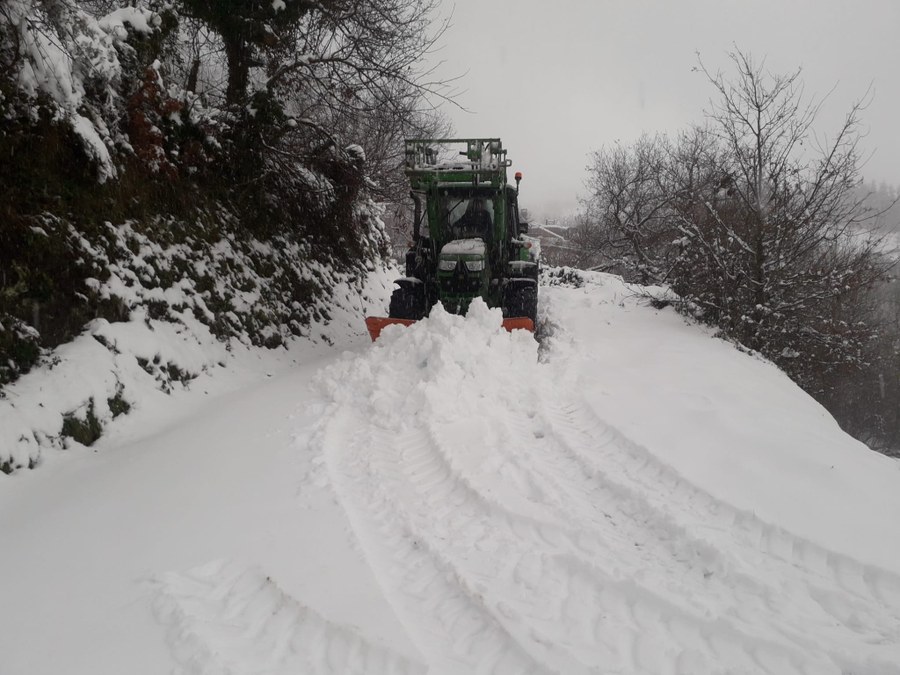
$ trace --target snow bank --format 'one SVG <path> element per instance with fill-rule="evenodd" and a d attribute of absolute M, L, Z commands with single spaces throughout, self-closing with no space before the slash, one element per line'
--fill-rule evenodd
<path fill-rule="evenodd" d="M 342 344 L 365 333 L 363 318 L 370 306 L 379 314 L 391 292 L 390 272 L 373 270 L 365 284 L 333 273 L 315 260 L 296 270 L 286 261 L 306 258 L 295 246 L 285 245 L 276 252 L 273 244 L 234 241 L 225 236 L 212 245 L 190 239 L 182 243 L 160 244 L 126 224 L 115 227 L 107 223 L 108 241 L 91 241 L 73 229 L 70 233 L 83 254 L 106 279 L 89 278 L 86 290 L 121 315 L 124 321 L 93 320 L 79 337 L 43 356 L 41 364 L 0 392 L 0 467 L 5 473 L 40 464 L 46 449 L 62 450 L 92 444 L 118 415 L 150 404 L 176 389 L 187 389 L 201 373 L 211 374 L 237 354 L 245 354 L 268 347 L 291 350 L 301 346 Z M 260 272 L 272 260 L 310 284 L 335 284 L 319 302 L 303 305 L 292 299 L 276 281 Z"/>
<path fill-rule="evenodd" d="M 175 386 L 188 387 L 191 379 L 224 363 L 228 357 L 229 346 L 217 340 L 205 325 L 196 320 L 190 310 L 185 310 L 177 323 L 152 320 L 137 312 L 129 322 L 113 323 L 100 319 L 93 321 L 81 336 L 56 350 L 48 361 L 6 389 L 0 403 L 0 450 L 11 467 L 35 466 L 40 462 L 42 448 L 64 449 L 91 442 L 116 416 L 130 409 L 150 405 L 156 397 L 163 396 Z M 85 428 L 86 437 L 77 432 L 64 434 L 67 421 Z"/>

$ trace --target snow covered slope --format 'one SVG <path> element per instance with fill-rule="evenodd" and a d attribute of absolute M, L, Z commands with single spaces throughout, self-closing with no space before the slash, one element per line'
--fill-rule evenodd
<path fill-rule="evenodd" d="M 466 319 L 437 311 L 412 328 L 389 327 L 375 346 L 360 335 L 347 352 L 261 356 L 256 370 L 274 375 L 226 395 L 213 392 L 227 386 L 202 376 L 168 403 L 117 420 L 93 452 L 74 450 L 41 469 L 0 479 L 0 672 L 7 673 L 568 673 L 900 673 L 900 463 L 871 452 L 841 432 L 830 417 L 775 368 L 712 337 L 668 310 L 654 310 L 616 277 L 586 274 L 584 286 L 542 288 L 548 334 L 540 348 L 527 333 L 501 331 L 499 313 L 476 303 Z"/>

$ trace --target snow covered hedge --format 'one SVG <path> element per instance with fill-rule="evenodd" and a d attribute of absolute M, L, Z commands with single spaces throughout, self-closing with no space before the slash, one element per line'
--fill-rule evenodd
<path fill-rule="evenodd" d="M 305 245 L 281 235 L 265 239 L 238 235 L 240 227 L 233 215 L 223 211 L 191 223 L 160 219 L 148 224 L 135 221 L 79 229 L 70 222 L 48 216 L 31 233 L 35 242 L 46 246 L 48 266 L 32 266 L 18 288 L 35 287 L 42 277 L 50 290 L 46 303 L 7 293 L 5 300 L 19 300 L 19 307 L 33 314 L 28 323 L 4 312 L 0 338 L 11 337 L 7 361 L 0 370 L 7 385 L 0 389 L 0 472 L 38 466 L 43 450 L 69 447 L 74 442 L 89 446 L 101 435 L 104 425 L 154 393 L 186 386 L 200 373 L 225 364 L 232 350 L 254 347 L 276 348 L 299 336 L 314 342 L 328 342 L 327 323 L 338 313 L 358 323 L 368 301 L 363 289 L 367 268 L 342 272 L 313 258 Z M 73 283 L 66 294 L 51 278 L 55 271 L 59 280 Z M 66 331 L 91 316 L 73 340 Z M 54 348 L 42 347 L 50 339 L 63 343 Z M 18 376 L 33 366 L 34 372 Z"/>
<path fill-rule="evenodd" d="M 38 371 L 0 389 L 0 470 L 7 472 L 38 465 L 43 447 L 67 448 L 74 441 L 88 446 L 99 437 L 105 424 L 144 398 L 149 390 L 165 392 L 187 384 L 201 372 L 223 365 L 234 348 L 256 346 L 276 348 L 300 336 L 315 342 L 330 340 L 323 328 L 335 312 L 363 313 L 365 268 L 354 274 L 314 260 L 304 245 L 285 237 L 260 238 L 236 236 L 235 216 L 223 211 L 190 223 L 160 219 L 149 225 L 130 220 L 116 225 L 108 222 L 93 230 L 79 229 L 71 223 L 47 216 L 33 235 L 65 252 L 58 262 L 74 264 L 73 282 L 80 273 L 84 278 L 71 289 L 70 301 L 76 306 L 69 318 L 92 316 L 78 336 L 55 349 L 41 349 L 43 318 L 40 303 L 33 303 L 34 317 L 29 324 L 4 313 L 0 339 L 12 334 L 3 345 L 8 362 L 0 367 L 0 374 L 9 384 L 26 366 L 36 366 Z M 47 335 L 61 330 L 48 319 Z M 27 352 L 27 358 L 16 363 L 17 352 Z"/>
<path fill-rule="evenodd" d="M 214 91 L 180 81 L 185 66 L 184 39 L 188 19 L 177 14 L 178 3 L 115 9 L 115 3 L 61 0 L 10 0 L 0 5 L 0 195 L 0 393 L 0 471 L 9 472 L 39 463 L 41 447 L 93 442 L 111 418 L 128 410 L 148 386 L 164 392 L 215 366 L 236 344 L 277 348 L 299 335 L 316 341 L 336 305 L 343 311 L 357 303 L 367 276 L 381 267 L 387 245 L 362 147 L 310 115 L 296 117 L 297 105 L 278 92 L 255 88 L 239 104 L 223 102 Z M 26 378 L 37 367 L 41 377 Z"/>

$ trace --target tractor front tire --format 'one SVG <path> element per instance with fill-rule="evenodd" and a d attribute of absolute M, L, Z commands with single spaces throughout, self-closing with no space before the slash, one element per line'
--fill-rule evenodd
<path fill-rule="evenodd" d="M 527 317 L 537 326 L 537 283 L 533 279 L 510 279 L 504 291 L 504 314 L 508 317 Z"/>

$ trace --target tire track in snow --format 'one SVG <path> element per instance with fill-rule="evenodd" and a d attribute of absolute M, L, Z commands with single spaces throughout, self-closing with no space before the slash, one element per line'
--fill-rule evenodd
<path fill-rule="evenodd" d="M 233 563 L 219 561 L 182 573 L 168 573 L 159 580 L 155 608 L 157 616 L 169 626 L 168 639 L 184 675 L 260 675 L 293 675 L 300 672 L 315 675 L 424 675 L 427 669 L 423 664 L 415 663 L 388 649 L 368 642 L 351 629 L 330 622 L 281 591 L 271 579 L 258 570 Z"/>
<path fill-rule="evenodd" d="M 553 403 L 548 412 L 549 420 L 569 448 L 590 470 L 602 474 L 614 471 L 619 489 L 644 501 L 647 509 L 658 512 L 663 519 L 671 522 L 678 515 L 678 528 L 686 538 L 724 558 L 718 569 L 734 579 L 737 568 L 737 578 L 756 580 L 770 610 L 788 615 L 797 613 L 797 597 L 806 598 L 803 616 L 812 623 L 802 622 L 791 630 L 797 636 L 809 634 L 813 625 L 822 637 L 823 651 L 832 652 L 837 660 L 845 660 L 844 653 L 857 651 L 846 645 L 835 653 L 836 645 L 846 641 L 846 627 L 858 633 L 859 643 L 871 649 L 871 645 L 884 644 L 891 647 L 887 662 L 899 657 L 895 636 L 900 635 L 900 579 L 892 573 L 859 563 L 851 558 L 825 549 L 739 510 L 691 484 L 641 446 L 636 444 L 597 417 L 584 402 Z M 781 579 L 781 586 L 774 586 L 764 579 Z M 742 552 L 739 560 L 731 553 L 736 548 Z"/>
<path fill-rule="evenodd" d="M 474 612 L 502 629 L 498 638 L 503 650 L 524 651 L 536 662 L 526 672 L 594 672 L 615 666 L 626 672 L 669 672 L 669 663 L 682 662 L 714 666 L 725 652 L 732 672 L 836 672 L 828 663 L 787 645 L 741 633 L 722 620 L 708 620 L 672 603 L 628 579 L 615 578 L 597 566 L 574 540 L 578 531 L 508 506 L 494 496 L 482 494 L 453 462 L 461 449 L 438 439 L 455 437 L 439 426 L 397 435 L 360 422 L 348 423 L 344 414 L 340 427 L 356 427 L 363 444 L 350 443 L 349 456 L 368 456 L 363 477 L 380 486 L 381 498 L 370 495 L 368 504 L 349 507 L 373 514 L 382 530 L 391 524 L 404 523 L 404 532 L 372 557 L 376 575 L 385 580 L 388 594 L 413 593 L 398 606 L 401 613 L 415 613 L 406 623 L 417 626 L 422 620 L 422 606 L 438 615 L 444 643 L 454 644 L 454 661 L 482 665 L 482 658 L 470 650 L 471 633 L 463 632 L 452 617 Z M 452 584 L 442 586 L 432 577 L 416 583 L 414 567 L 443 571 Z M 378 548 L 367 525 L 354 518 L 368 554 Z M 767 654 L 780 665 L 774 670 L 759 664 L 757 654 Z M 363 485 L 352 479 L 345 494 L 366 492 Z M 410 547 L 431 562 L 411 559 Z M 680 627 L 680 635 L 673 634 L 672 624 Z M 336 452 L 331 442 L 326 452 Z"/>
<path fill-rule="evenodd" d="M 430 550 L 427 539 L 417 532 L 406 513 L 396 507 L 395 491 L 403 489 L 399 467 L 384 468 L 388 459 L 405 446 L 415 446 L 428 441 L 414 433 L 379 444 L 371 443 L 373 429 L 341 410 L 328 423 L 323 443 L 330 477 L 365 554 L 388 600 L 395 608 L 399 619 L 428 660 L 431 672 L 448 674 L 462 672 L 502 674 L 547 672 L 527 656 L 484 607 L 477 592 L 456 577 L 444 562 Z"/>
<path fill-rule="evenodd" d="M 694 525 L 704 523 L 703 531 L 712 540 L 717 534 L 730 544 L 737 534 L 741 541 L 780 561 L 822 573 L 827 579 L 847 591 L 892 608 L 900 607 L 900 576 L 832 551 L 761 520 L 757 516 L 740 510 L 693 485 L 645 448 L 635 443 L 602 420 L 583 402 L 571 402 L 565 406 L 557 406 L 555 414 L 565 422 L 561 426 L 572 448 L 589 448 L 594 452 L 583 455 L 593 467 L 607 466 L 612 462 L 619 470 L 618 477 L 629 482 L 633 489 L 658 506 L 676 502 L 680 508 L 671 513 L 688 512 L 695 516 Z"/>
<path fill-rule="evenodd" d="M 754 639 L 783 644 L 784 625 L 777 625 L 766 633 L 760 629 L 773 623 L 772 619 L 787 608 L 782 598 L 751 576 L 731 569 L 716 549 L 705 542 L 693 538 L 666 513 L 649 506 L 641 495 L 610 479 L 603 471 L 591 466 L 556 437 L 543 415 L 532 410 L 524 414 L 533 423 L 530 429 L 520 420 L 507 423 L 497 421 L 509 431 L 509 448 L 520 457 L 529 458 L 530 471 L 553 504 L 564 504 L 579 527 L 579 534 L 575 540 L 580 551 L 591 560 L 591 564 L 619 577 L 623 570 L 640 579 L 641 586 L 690 614 L 703 616 L 716 611 L 723 601 L 735 610 L 725 618 L 727 622 Z M 817 651 L 818 647 L 805 637 L 804 627 L 790 629 L 791 642 Z M 540 452 L 529 451 L 529 442 L 540 444 Z"/>
<path fill-rule="evenodd" d="M 695 571 L 698 578 L 704 583 L 688 588 L 681 587 L 679 578 L 664 577 L 658 586 L 660 590 L 671 584 L 679 585 L 679 592 L 673 598 L 671 593 L 659 594 L 646 588 L 646 583 L 641 587 L 631 587 L 628 594 L 616 593 L 617 582 L 597 567 L 597 557 L 611 553 L 601 544 L 610 536 L 609 521 L 601 520 L 605 530 L 596 537 L 588 538 L 591 543 L 590 550 L 585 550 L 584 532 L 590 532 L 591 528 L 586 526 L 592 522 L 597 509 L 590 502 L 596 503 L 596 485 L 584 486 L 580 485 L 578 490 L 570 490 L 565 493 L 570 497 L 579 492 L 588 499 L 569 498 L 566 503 L 570 506 L 584 506 L 576 519 L 579 534 L 574 537 L 563 532 L 569 542 L 568 554 L 554 553 L 554 559 L 563 562 L 566 567 L 586 570 L 587 578 L 602 579 L 604 588 L 602 592 L 619 598 L 618 604 L 627 603 L 628 596 L 636 600 L 636 607 L 652 607 L 655 612 L 664 616 L 681 616 L 684 624 L 697 626 L 694 642 L 701 648 L 706 641 L 703 636 L 705 632 L 712 632 L 702 617 L 710 609 L 705 607 L 692 607 L 684 601 L 700 595 L 712 595 L 720 606 L 723 598 L 731 597 L 730 606 L 737 606 L 754 597 L 750 594 L 756 591 L 756 585 L 751 583 L 745 598 L 738 598 L 730 584 L 734 579 L 711 581 L 702 571 Z M 792 643 L 784 644 L 777 630 L 766 636 L 758 636 L 756 629 L 743 634 L 730 626 L 731 621 L 718 620 L 716 630 L 720 636 L 730 635 L 732 644 L 747 643 L 750 653 L 761 651 L 765 653 L 783 653 L 785 662 L 800 664 L 805 661 L 815 664 L 815 672 L 827 672 L 829 664 L 822 662 L 815 653 L 797 653 Z M 656 526 L 643 516 L 642 527 L 631 527 L 622 545 L 611 552 L 619 556 L 626 552 L 625 560 L 619 559 L 613 569 L 624 567 L 631 568 L 634 536 L 646 541 L 649 527 L 651 535 L 662 532 L 666 544 L 673 538 L 668 528 Z M 561 454 L 552 437 L 547 438 L 544 433 L 532 433 L 531 440 L 544 440 L 543 445 L 548 445 L 541 454 L 542 461 L 531 467 L 532 473 L 546 484 L 547 479 L 555 473 L 552 465 L 558 462 Z M 671 568 L 671 558 L 678 557 L 664 550 L 661 555 L 657 552 L 646 567 L 650 571 Z M 529 433 L 520 432 L 509 440 L 518 441 L 506 446 L 515 448 L 514 452 L 520 456 L 525 454 Z M 494 424 L 511 430 L 524 429 L 523 420 L 510 413 L 510 420 L 494 419 Z M 449 465 L 450 458 L 458 456 L 466 450 L 466 443 L 458 441 L 455 448 L 441 448 Z M 435 438 L 461 438 L 462 434 L 448 433 L 432 433 Z M 606 500 L 614 510 L 619 503 L 617 492 Z M 794 670 L 787 670 L 784 666 L 772 672 L 800 672 L 799 666 Z M 801 645 L 808 642 L 800 633 L 794 641 Z M 622 520 L 627 523 L 637 514 L 627 512 Z M 485 449 L 490 453 L 501 452 L 503 448 L 492 447 Z M 755 622 L 745 621 L 745 627 L 752 628 Z M 553 480 L 554 489 L 559 489 L 559 481 Z M 665 597 L 681 601 L 674 605 Z M 567 619 L 563 616 L 558 620 L 565 625 Z M 672 648 L 677 653 L 683 645 Z M 524 416 L 530 419 L 534 417 L 526 412 Z M 625 667 L 632 668 L 636 667 L 633 662 Z M 650 668 L 650 672 L 659 672 L 657 668 Z M 576 548 L 582 551 L 581 555 L 574 552 Z M 732 648 L 732 655 L 740 649 Z M 576 547 L 573 539 L 579 539 Z M 534 542 L 532 546 L 538 546 L 540 542 Z M 654 537 L 649 536 L 651 545 Z M 562 639 L 560 634 L 555 639 Z M 546 539 L 542 529 L 541 535 Z M 568 557 L 572 560 L 561 560 Z M 657 635 L 660 628 L 657 624 Z"/>

